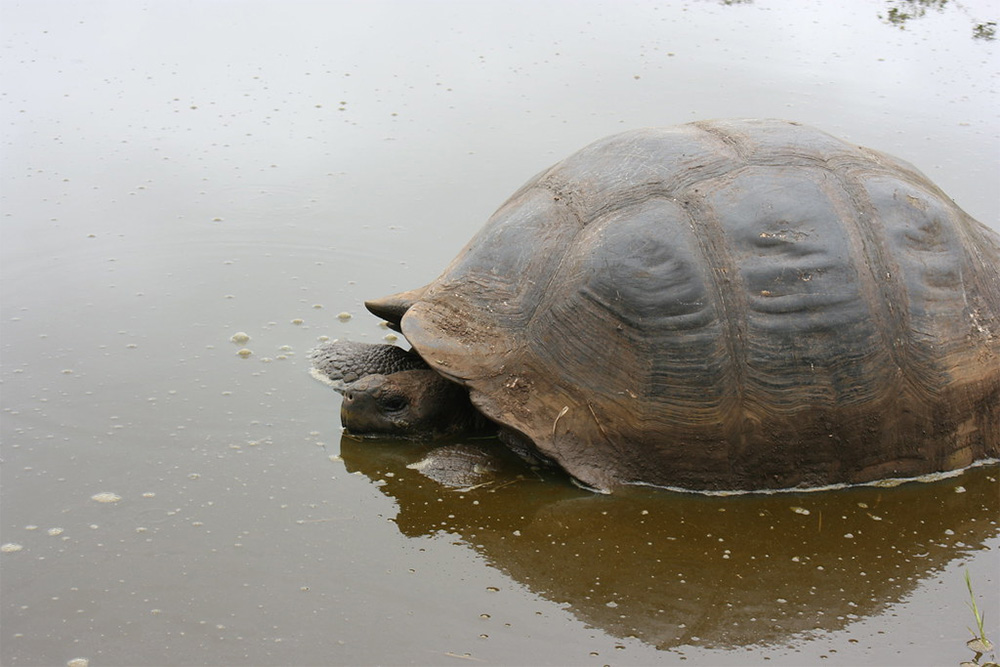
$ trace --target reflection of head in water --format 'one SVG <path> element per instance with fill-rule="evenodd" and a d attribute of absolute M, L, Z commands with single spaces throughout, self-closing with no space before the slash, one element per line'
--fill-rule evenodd
<path fill-rule="evenodd" d="M 345 438 L 340 449 L 348 469 L 385 482 L 379 489 L 399 502 L 398 527 L 407 536 L 454 533 L 500 570 L 550 600 L 563 604 L 579 619 L 618 637 L 634 636 L 660 648 L 696 644 L 720 647 L 777 642 L 803 632 L 836 630 L 902 599 L 925 577 L 999 533 L 995 520 L 1000 508 L 996 466 L 977 468 L 935 483 L 912 483 L 892 488 L 864 487 L 829 492 L 713 497 L 636 488 L 613 496 L 591 495 L 558 478 L 544 480 L 530 473 L 515 483 L 463 492 L 448 490 L 405 467 L 420 458 L 427 448 L 411 445 L 358 443 Z"/>

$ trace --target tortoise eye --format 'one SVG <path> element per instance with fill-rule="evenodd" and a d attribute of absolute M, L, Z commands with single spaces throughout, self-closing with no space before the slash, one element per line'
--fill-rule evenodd
<path fill-rule="evenodd" d="M 398 395 L 391 395 L 384 398 L 381 402 L 382 406 L 386 411 L 393 412 L 397 412 L 406 407 L 407 403 L 406 399 L 402 396 Z"/>

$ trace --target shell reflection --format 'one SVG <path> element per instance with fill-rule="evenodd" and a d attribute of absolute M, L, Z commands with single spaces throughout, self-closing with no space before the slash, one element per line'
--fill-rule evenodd
<path fill-rule="evenodd" d="M 508 483 L 458 490 L 446 488 L 406 468 L 426 454 L 430 447 L 404 443 L 361 443 L 345 438 L 340 451 L 348 470 L 379 481 L 379 489 L 399 503 L 398 528 L 411 537 L 445 533 L 455 535 L 499 569 L 543 597 L 565 606 L 580 620 L 621 638 L 631 636 L 662 649 L 685 645 L 728 647 L 775 643 L 816 632 L 835 631 L 900 601 L 923 579 L 956 558 L 984 547 L 984 541 L 999 534 L 998 465 L 975 468 L 955 478 L 888 488 L 863 487 L 823 492 L 715 497 L 636 488 L 615 496 L 595 495 L 574 487 L 567 481 L 524 469 Z"/>

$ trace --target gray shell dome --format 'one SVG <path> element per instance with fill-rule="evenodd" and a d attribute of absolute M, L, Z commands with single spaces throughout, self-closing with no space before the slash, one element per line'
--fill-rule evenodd
<path fill-rule="evenodd" d="M 583 482 L 601 488 L 638 483 L 697 489 L 756 489 L 852 483 L 956 469 L 1000 452 L 1000 238 L 966 214 L 914 167 L 888 155 L 846 143 L 820 131 L 785 121 L 733 120 L 625 132 L 593 143 L 530 180 L 501 207 L 437 280 L 423 288 L 368 303 L 372 312 L 399 322 L 404 335 L 432 368 L 469 388 L 472 400 L 488 418 L 513 429 Z"/>

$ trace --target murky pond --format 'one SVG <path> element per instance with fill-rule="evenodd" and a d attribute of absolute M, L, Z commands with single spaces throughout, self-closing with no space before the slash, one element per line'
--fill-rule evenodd
<path fill-rule="evenodd" d="M 711 497 L 638 488 L 613 496 L 592 495 L 556 475 L 514 467 L 502 482 L 466 490 L 445 489 L 407 467 L 427 451 L 423 445 L 360 443 L 341 436 L 337 394 L 308 376 L 308 352 L 323 335 L 376 342 L 389 334 L 360 302 L 431 281 L 505 198 L 535 173 L 595 139 L 628 128 L 721 117 L 785 117 L 912 161 L 976 218 L 1000 230 L 1000 105 L 995 7 L 988 2 L 297 2 L 6 2 L 2 11 L 0 314 L 2 466 L 0 470 L 0 663 L 5 665 L 320 664 L 955 664 L 970 658 L 967 571 L 993 639 L 1000 636 L 1000 489 L 996 464 L 930 483 L 816 493 Z"/>

